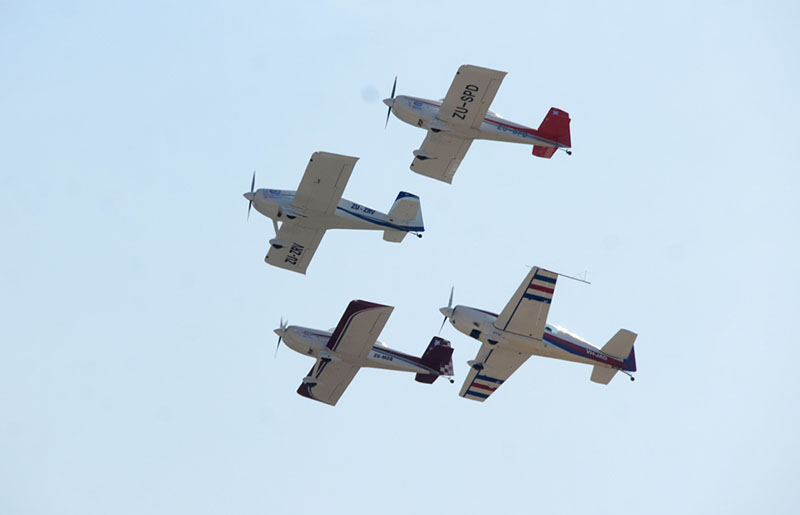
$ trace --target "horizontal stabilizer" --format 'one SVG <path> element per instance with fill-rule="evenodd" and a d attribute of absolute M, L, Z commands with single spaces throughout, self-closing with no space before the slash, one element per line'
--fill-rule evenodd
<path fill-rule="evenodd" d="M 388 229 L 383 232 L 383 240 L 391 242 L 402 242 L 408 231 L 404 231 Z"/>
<path fill-rule="evenodd" d="M 554 147 L 542 146 L 538 145 L 534 145 L 532 153 L 535 156 L 544 158 L 548 159 L 552 157 L 555 153 L 557 149 Z"/>
<path fill-rule="evenodd" d="M 612 368 L 600 365 L 594 365 L 591 377 L 591 381 L 597 383 L 606 385 L 610 382 L 618 371 L 616 368 Z"/>

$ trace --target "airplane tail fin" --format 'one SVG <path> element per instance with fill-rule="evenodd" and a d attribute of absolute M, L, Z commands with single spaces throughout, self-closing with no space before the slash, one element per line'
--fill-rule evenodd
<path fill-rule="evenodd" d="M 394 225 L 404 227 L 404 229 L 385 229 L 383 237 L 384 241 L 399 242 L 403 240 L 405 236 L 409 231 L 420 232 L 424 231 L 424 226 L 423 222 L 419 197 L 413 194 L 401 191 L 398 195 L 393 205 L 388 214 L 389 222 Z"/>
<path fill-rule="evenodd" d="M 421 358 L 422 365 L 439 372 L 435 374 L 425 374 L 419 373 L 415 375 L 415 380 L 422 383 L 431 384 L 441 375 L 449 377 L 453 375 L 453 368 L 452 357 L 453 349 L 450 345 L 450 341 L 434 336 Z"/>
<path fill-rule="evenodd" d="M 634 344 L 638 334 L 621 328 L 602 348 L 601 351 L 609 356 L 622 360 L 625 370 L 629 372 L 633 372 L 637 371 L 636 364 Z M 608 384 L 613 378 L 619 369 L 600 365 L 595 365 L 592 372 L 591 381 L 602 384 Z"/>
<path fill-rule="evenodd" d="M 538 136 L 552 141 L 556 143 L 561 147 L 571 148 L 571 137 L 569 124 L 571 120 L 568 113 L 557 108 L 551 108 L 540 125 L 536 132 Z M 533 155 L 545 158 L 550 158 L 555 152 L 557 148 L 539 145 L 534 145 L 533 150 Z"/>

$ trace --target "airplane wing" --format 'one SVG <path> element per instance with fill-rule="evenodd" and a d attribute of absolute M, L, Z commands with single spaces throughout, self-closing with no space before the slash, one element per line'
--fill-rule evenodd
<path fill-rule="evenodd" d="M 473 140 L 459 137 L 442 132 L 436 133 L 429 131 L 421 147 L 415 154 L 415 158 L 410 167 L 412 171 L 450 184 L 454 175 L 466 153 L 470 147 Z"/>
<path fill-rule="evenodd" d="M 322 356 L 311 370 L 297 391 L 301 395 L 331 405 L 335 405 L 360 368 L 359 364 L 365 360 L 381 332 L 394 308 L 392 307 L 354 299 L 349 305 L 330 338 L 327 346 L 336 358 Z"/>
<path fill-rule="evenodd" d="M 471 65 L 461 65 L 445 97 L 438 113 L 437 118 L 456 130 L 460 128 L 469 128 L 476 129 L 480 127 L 506 73 L 501 71 L 494 70 Z"/>
<path fill-rule="evenodd" d="M 365 359 L 379 336 L 394 308 L 361 300 L 355 300 L 350 302 L 346 310 L 332 334 L 327 345 L 330 350 L 348 359 L 357 360 Z"/>
<path fill-rule="evenodd" d="M 309 212 L 320 214 L 329 214 L 334 212 L 342 196 L 343 192 L 358 158 L 324 152 L 315 152 L 311 157 L 299 186 L 294 196 L 293 206 L 304 213 Z"/>
<path fill-rule="evenodd" d="M 542 340 L 545 325 L 558 274 L 538 267 L 533 267 L 494 323 L 495 327 L 501 330 L 523 335 Z"/>
<path fill-rule="evenodd" d="M 296 392 L 303 396 L 332 406 L 336 404 L 358 371 L 361 367 L 343 362 L 318 359 L 305 379 Z"/>
<path fill-rule="evenodd" d="M 464 382 L 459 395 L 465 398 L 483 402 L 493 393 L 532 355 L 506 349 L 497 344 L 493 345 L 483 343 Z"/>
<path fill-rule="evenodd" d="M 265 258 L 266 263 L 285 269 L 304 274 L 325 233 L 325 230 L 305 227 L 298 222 L 284 222 L 277 233 L 276 240 L 281 243 L 279 248 L 272 244 Z"/>

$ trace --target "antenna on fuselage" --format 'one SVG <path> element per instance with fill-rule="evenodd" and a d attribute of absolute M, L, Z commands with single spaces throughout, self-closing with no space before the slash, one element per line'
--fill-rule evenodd
<path fill-rule="evenodd" d="M 588 271 L 583 271 L 582 273 L 578 274 L 575 276 L 571 276 L 563 274 L 558 274 L 565 277 L 571 279 L 591 285 L 591 282 L 587 280 L 588 275 Z"/>
<path fill-rule="evenodd" d="M 574 280 L 580 282 L 591 285 L 591 282 L 586 279 L 587 275 L 588 275 L 588 271 L 584 271 L 576 276 L 567 275 L 553 270 L 549 270 L 554 273 L 555 273 L 559 276 Z M 528 268 L 533 268 L 533 266 L 529 265 L 524 265 Z"/>
<path fill-rule="evenodd" d="M 587 273 L 585 270 L 583 273 L 578 275 L 579 276 L 572 276 L 556 272 L 555 273 L 562 277 L 564 277 L 570 279 L 590 285 L 592 283 L 587 280 L 586 279 Z M 584 277 L 579 277 L 582 275 Z"/>

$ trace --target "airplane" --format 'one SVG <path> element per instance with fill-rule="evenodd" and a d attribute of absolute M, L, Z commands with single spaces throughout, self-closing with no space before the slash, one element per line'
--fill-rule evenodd
<path fill-rule="evenodd" d="M 422 356 L 418 357 L 391 349 L 377 339 L 392 312 L 394 307 L 361 300 L 353 300 L 349 304 L 335 329 L 326 331 L 296 326 L 288 326 L 282 320 L 279 328 L 273 331 L 279 336 L 276 354 L 281 342 L 298 353 L 315 357 L 316 361 L 296 392 L 303 396 L 332 406 L 336 404 L 360 368 L 364 367 L 413 372 L 417 382 L 431 384 L 440 376 L 445 376 L 452 383 L 453 368 L 450 342 L 437 336 L 433 337 Z"/>
<path fill-rule="evenodd" d="M 388 107 L 386 125 L 391 113 L 408 124 L 427 129 L 427 134 L 421 147 L 413 152 L 415 157 L 410 167 L 412 171 L 450 184 L 457 169 L 475 138 L 533 145 L 533 155 L 549 159 L 561 147 L 571 156 L 570 118 L 568 112 L 552 107 L 537 130 L 508 120 L 489 109 L 506 72 L 470 65 L 461 65 L 444 99 L 438 101 L 402 95 L 395 96 L 397 77 L 394 83 L 391 96 L 383 101 Z"/>
<path fill-rule="evenodd" d="M 634 347 L 637 334 L 621 328 L 602 348 L 598 348 L 574 334 L 546 322 L 557 279 L 559 274 L 539 267 L 533 267 L 499 315 L 480 309 L 459 305 L 452 307 L 453 290 L 447 307 L 439 308 L 445 318 L 442 323 L 448 320 L 459 331 L 482 343 L 475 359 L 467 362 L 470 370 L 460 391 L 459 395 L 465 398 L 483 402 L 492 394 L 532 355 L 547 357 L 593 365 L 591 381 L 602 384 L 608 384 L 619 370 L 634 380 L 632 373 L 637 370 Z"/>
<path fill-rule="evenodd" d="M 253 205 L 258 212 L 272 220 L 276 236 L 269 241 L 270 248 L 265 258 L 266 263 L 281 268 L 304 274 L 326 231 L 332 229 L 383 230 L 383 240 L 400 243 L 408 232 L 421 238 L 424 228 L 419 197 L 413 194 L 400 191 L 388 215 L 341 197 L 358 158 L 324 152 L 315 152 L 311 156 L 303 177 L 297 190 L 255 189 L 255 171 L 250 190 L 242 195 L 249 201 L 248 218 Z"/>

